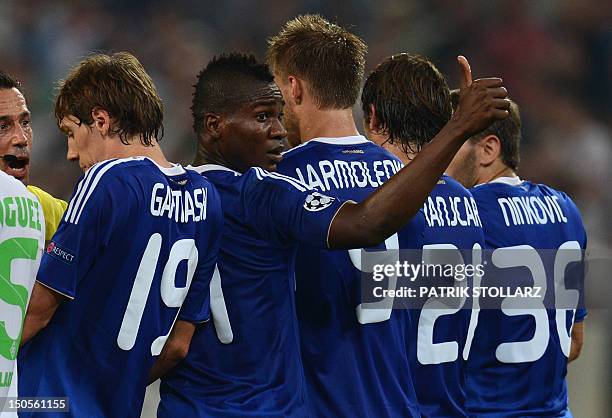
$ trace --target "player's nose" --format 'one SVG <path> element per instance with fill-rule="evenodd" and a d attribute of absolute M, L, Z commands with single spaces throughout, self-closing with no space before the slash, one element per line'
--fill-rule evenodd
<path fill-rule="evenodd" d="M 79 155 L 75 148 L 74 147 L 69 146 L 67 152 L 66 159 L 69 161 L 78 161 L 79 159 Z"/>
<path fill-rule="evenodd" d="M 272 138 L 279 139 L 279 140 L 284 138 L 287 136 L 287 132 L 284 126 L 281 122 L 277 120 L 272 124 L 271 129 L 270 135 Z"/>

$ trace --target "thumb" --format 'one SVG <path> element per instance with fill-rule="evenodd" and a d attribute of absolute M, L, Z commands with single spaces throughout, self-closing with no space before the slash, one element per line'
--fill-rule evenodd
<path fill-rule="evenodd" d="M 470 65 L 467 59 L 462 55 L 458 55 L 457 60 L 461 68 L 461 75 L 460 90 L 470 86 L 472 83 L 472 75 Z"/>

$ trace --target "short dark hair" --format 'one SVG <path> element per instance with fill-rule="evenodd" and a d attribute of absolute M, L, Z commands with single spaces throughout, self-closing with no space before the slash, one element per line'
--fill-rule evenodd
<path fill-rule="evenodd" d="M 343 109 L 352 107 L 357 100 L 364 72 L 367 47 L 363 40 L 342 27 L 331 23 L 318 15 L 307 14 L 299 16 L 287 22 L 278 34 L 269 39 L 267 57 L 271 68 L 283 76 L 294 75 L 307 81 L 310 87 L 309 91 L 320 109 Z"/>
<path fill-rule="evenodd" d="M 428 58 L 417 55 L 404 53 L 388 57 L 374 69 L 365 82 L 361 98 L 364 117 L 367 122 L 371 121 L 373 107 L 381 129 L 388 137 L 389 142 L 400 146 L 405 153 L 417 152 L 437 134 L 452 116 L 449 88 L 445 78 Z"/>
<path fill-rule="evenodd" d="M 204 116 L 207 112 L 224 113 L 233 111 L 244 101 L 245 93 L 244 88 L 252 86 L 252 82 L 272 83 L 274 78 L 266 64 L 258 61 L 252 54 L 236 53 L 216 55 L 197 76 L 191 109 L 193 118 L 193 128 L 198 135 L 203 132 Z"/>
<path fill-rule="evenodd" d="M 520 163 L 521 122 L 520 111 L 519 107 L 514 101 L 510 100 L 511 105 L 508 111 L 510 115 L 506 118 L 501 120 L 497 120 L 486 129 L 478 134 L 469 139 L 475 141 L 489 135 L 493 135 L 500 139 L 501 146 L 501 155 L 503 163 L 512 170 L 517 171 Z M 451 99 L 454 110 L 458 106 L 459 100 L 459 90 L 451 90 Z"/>
<path fill-rule="evenodd" d="M 21 91 L 22 87 L 20 82 L 15 78 L 1 70 L 0 71 L 0 90 L 9 89 L 15 88 Z"/>
<path fill-rule="evenodd" d="M 55 104 L 55 115 L 58 125 L 65 116 L 72 115 L 88 125 L 94 123 L 90 112 L 97 106 L 107 111 L 113 120 L 112 132 L 119 135 L 121 142 L 128 145 L 128 137 L 139 136 L 142 145 L 151 146 L 154 140 L 161 140 L 163 133 L 163 105 L 152 80 L 138 60 L 131 53 L 121 52 L 112 55 L 94 54 L 84 60 L 72 69 L 66 79 L 60 82 L 59 91 Z"/>

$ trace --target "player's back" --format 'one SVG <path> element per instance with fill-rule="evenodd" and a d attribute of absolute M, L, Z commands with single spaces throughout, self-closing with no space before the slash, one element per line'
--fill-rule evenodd
<path fill-rule="evenodd" d="M 296 261 L 296 301 L 305 374 L 313 416 L 359 417 L 419 416 L 413 384 L 409 370 L 405 342 L 410 322 L 407 310 L 375 309 L 362 309 L 361 286 L 361 250 L 324 250 L 301 244 Z M 278 168 L 279 172 L 299 179 L 322 193 L 342 199 L 360 201 L 364 199 L 402 167 L 401 162 L 390 153 L 361 136 L 348 138 L 315 139 L 286 152 Z M 384 244 L 390 249 L 398 249 L 397 235 L 393 234 Z"/>
<path fill-rule="evenodd" d="M 574 317 L 574 310 L 552 309 L 552 303 L 565 289 L 556 288 L 562 281 L 552 275 L 566 273 L 564 262 L 582 259 L 581 249 L 586 249 L 586 236 L 578 210 L 568 196 L 547 186 L 511 178 L 502 178 L 472 189 L 484 227 L 486 246 L 494 252 L 482 282 L 482 286 L 530 286 L 540 288 L 540 296 L 512 307 L 507 298 L 500 309 L 480 309 L 478 323 L 468 362 L 468 410 L 474 416 L 506 416 L 519 417 L 542 416 L 569 416 L 565 379 L 570 342 L 569 332 L 573 321 L 581 321 L 587 312 L 580 308 Z"/>
<path fill-rule="evenodd" d="M 419 309 L 410 309 L 412 325 L 408 341 L 411 367 L 417 395 L 423 417 L 467 417 L 465 404 L 466 374 L 463 351 L 466 343 L 470 318 L 471 299 L 463 297 L 444 296 L 437 292 L 419 300 Z M 400 247 L 404 249 L 422 249 L 422 254 L 408 254 L 409 258 L 420 257 L 416 262 L 423 262 L 429 266 L 444 265 L 451 263 L 466 266 L 477 264 L 480 250 L 484 245 L 484 235 L 476 204 L 470 192 L 449 176 L 444 175 L 432 191 L 419 214 L 399 233 Z M 418 277 L 415 283 L 418 289 L 430 286 L 435 289 L 445 285 L 459 287 L 462 283 L 471 283 L 472 275 L 463 274 L 442 283 L 441 277 Z"/>
<path fill-rule="evenodd" d="M 3 279 L 0 283 L 0 309 L 3 325 L 0 329 L 0 412 L 8 396 L 17 396 L 15 369 L 15 361 L 20 344 L 23 322 L 44 246 L 45 222 L 41 205 L 35 196 L 26 190 L 25 185 L 0 170 L 0 275 Z"/>
<path fill-rule="evenodd" d="M 49 324 L 27 344 L 19 360 L 20 372 L 19 388 L 23 396 L 68 396 L 71 415 L 79 417 L 138 417 L 140 413 L 149 371 L 176 319 L 197 322 L 208 320 L 208 281 L 203 277 L 214 262 L 215 245 L 222 222 L 218 195 L 210 183 L 196 173 L 178 166 L 163 168 L 148 159 L 138 157 L 100 162 L 89 169 L 79 183 L 61 223 L 43 258 L 38 281 L 68 297 L 58 308 Z"/>
<path fill-rule="evenodd" d="M 215 276 L 211 285 L 212 323 L 196 331 L 187 358 L 162 380 L 158 417 L 239 417 L 248 416 L 271 417 L 306 417 L 304 380 L 300 356 L 294 297 L 294 260 L 298 240 L 310 240 L 325 246 L 329 225 L 340 203 L 331 199 L 316 212 L 311 211 L 305 187 L 298 182 L 258 168 L 253 168 L 242 174 L 221 166 L 210 164 L 194 168 L 210 179 L 220 192 L 225 216 L 225 224 Z M 313 221 L 315 216 L 324 219 L 321 223 Z"/>

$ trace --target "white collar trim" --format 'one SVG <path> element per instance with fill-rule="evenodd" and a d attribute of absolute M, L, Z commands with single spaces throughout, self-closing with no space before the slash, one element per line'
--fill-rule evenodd
<path fill-rule="evenodd" d="M 171 163 L 173 167 L 165 167 L 161 166 L 158 164 L 152 159 L 148 157 L 143 157 L 155 164 L 160 171 L 166 175 L 170 176 L 174 176 L 183 174 L 185 173 L 185 169 L 179 164 Z"/>
<path fill-rule="evenodd" d="M 185 168 L 192 170 L 193 170 L 201 174 L 205 172 L 212 171 L 228 171 L 234 173 L 235 175 L 239 175 L 241 174 L 237 172 L 224 166 L 216 164 L 206 164 L 199 166 L 195 166 L 195 167 L 190 165 Z"/>
<path fill-rule="evenodd" d="M 311 141 L 335 145 L 354 145 L 361 144 L 369 142 L 365 137 L 361 135 L 356 135 L 358 136 L 338 137 L 333 138 L 325 137 L 314 138 L 306 142 L 307 143 Z"/>
<path fill-rule="evenodd" d="M 489 184 L 494 183 L 500 183 L 512 186 L 518 186 L 522 184 L 524 182 L 517 176 L 514 176 L 510 177 L 499 177 L 495 179 L 490 181 Z"/>

